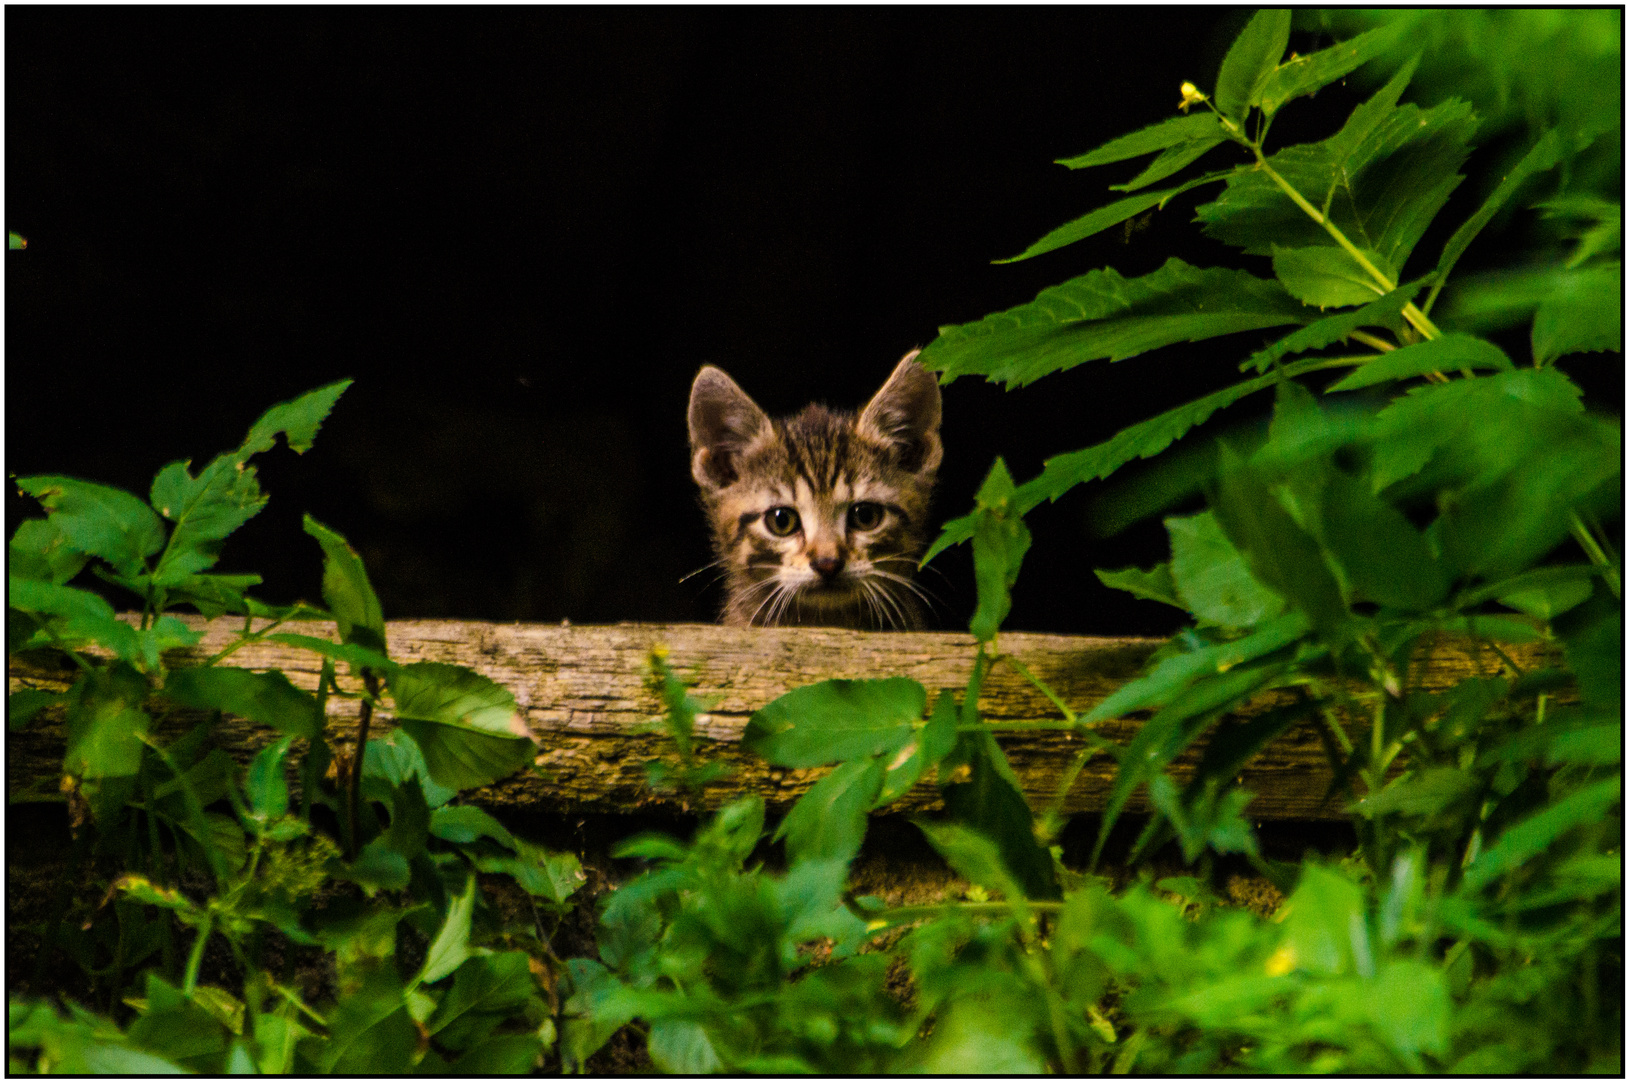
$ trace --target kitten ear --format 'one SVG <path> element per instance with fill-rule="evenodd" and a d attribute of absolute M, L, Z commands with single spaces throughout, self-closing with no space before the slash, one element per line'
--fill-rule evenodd
<path fill-rule="evenodd" d="M 920 349 L 907 354 L 895 368 L 889 379 L 865 407 L 856 423 L 860 434 L 894 448 L 901 467 L 917 475 L 934 473 L 942 459 L 942 446 L 939 431 L 941 419 L 941 396 L 937 380 L 915 361 Z"/>
<path fill-rule="evenodd" d="M 692 475 L 703 488 L 718 489 L 732 484 L 738 477 L 736 463 L 738 456 L 769 423 L 768 417 L 739 387 L 728 375 L 716 367 L 706 366 L 701 369 L 693 384 L 688 409 L 688 423 L 692 457 Z"/>

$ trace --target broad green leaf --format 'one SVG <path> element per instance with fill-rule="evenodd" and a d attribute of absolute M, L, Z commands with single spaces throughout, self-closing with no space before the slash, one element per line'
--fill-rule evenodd
<path fill-rule="evenodd" d="M 1476 892 L 1533 857 L 1551 848 L 1555 841 L 1573 828 L 1598 822 L 1609 808 L 1620 802 L 1622 781 L 1619 773 L 1586 785 L 1507 829 L 1464 870 L 1461 889 L 1467 893 Z"/>
<path fill-rule="evenodd" d="M 543 1054 L 549 1047 L 536 1034 L 505 1034 L 481 1040 L 460 1055 L 453 1070 L 454 1075 L 486 1076 L 506 1074 L 529 1075 L 536 1069 Z"/>
<path fill-rule="evenodd" d="M 1282 598 L 1254 579 L 1243 557 L 1224 534 L 1210 511 L 1188 518 L 1166 518 L 1164 522 L 1170 537 L 1172 556 L 1167 572 L 1179 594 L 1178 604 L 1201 619 L 1224 626 L 1253 627 L 1263 620 L 1280 615 L 1285 607 Z"/>
<path fill-rule="evenodd" d="M 180 620 L 172 616 L 164 615 L 154 620 L 153 625 L 138 631 L 139 655 L 143 669 L 156 672 L 160 667 L 162 653 L 178 648 L 189 648 L 202 640 L 203 634 L 190 628 Z"/>
<path fill-rule="evenodd" d="M 460 790 L 484 786 L 512 774 L 535 756 L 535 745 L 509 691 L 467 668 L 432 662 L 421 662 L 399 667 L 387 675 L 398 723 L 419 746 L 430 775 L 436 782 Z"/>
<path fill-rule="evenodd" d="M 1580 697 L 1585 704 L 1604 709 L 1607 715 L 1620 716 L 1622 700 L 1622 616 L 1619 602 L 1611 603 L 1614 598 L 1602 594 L 1592 601 L 1565 614 L 1554 628 L 1564 645 L 1567 666 L 1575 673 Z"/>
<path fill-rule="evenodd" d="M 1219 121 L 1212 113 L 1205 112 L 1175 117 L 1151 125 L 1136 132 L 1116 138 L 1096 149 L 1085 154 L 1056 161 L 1072 170 L 1117 162 L 1155 152 L 1217 137 L 1223 130 Z"/>
<path fill-rule="evenodd" d="M 914 823 L 923 833 L 929 842 L 950 867 L 972 883 L 996 891 L 1012 901 L 1024 896 L 1022 887 L 1004 863 L 998 843 L 977 830 L 950 822 L 936 822 L 915 819 Z"/>
<path fill-rule="evenodd" d="M 1386 964 L 1362 995 L 1373 1031 L 1409 1066 L 1422 1067 L 1419 1053 L 1444 1054 L 1449 1046 L 1452 1014 L 1452 1000 L 1443 979 L 1441 968 L 1412 959 L 1397 959 Z"/>
<path fill-rule="evenodd" d="M 1618 253 L 1621 249 L 1622 210 L 1620 201 L 1610 202 L 1588 194 L 1575 194 L 1546 200 L 1536 205 L 1542 210 L 1544 218 L 1556 218 L 1575 223 L 1570 227 L 1582 230 L 1571 235 L 1580 242 L 1565 263 L 1566 268 L 1574 268 L 1582 265 L 1595 256 Z"/>
<path fill-rule="evenodd" d="M 1185 610 L 1186 606 L 1177 593 L 1175 581 L 1172 576 L 1170 564 L 1162 562 L 1148 572 L 1132 567 L 1116 571 L 1095 570 L 1096 577 L 1109 587 L 1128 592 L 1139 598 L 1161 602 Z"/>
<path fill-rule="evenodd" d="M 793 866 L 805 860 L 836 860 L 846 864 L 857 854 L 865 836 L 868 814 L 879 794 L 886 763 L 879 757 L 844 761 L 797 800 L 772 837 L 785 840 L 787 859 Z"/>
<path fill-rule="evenodd" d="M 714 1046 L 705 1026 L 693 1020 L 672 1018 L 656 1021 L 650 1027 L 647 1043 L 651 1060 L 662 1072 L 681 1075 L 698 1075 L 725 1071 L 723 1062 Z"/>
<path fill-rule="evenodd" d="M 906 743 L 926 710 L 926 691 L 919 683 L 906 677 L 875 680 L 829 680 L 787 692 L 753 715 L 741 737 L 744 745 L 774 765 L 793 768 L 805 768 L 896 752 Z"/>
<path fill-rule="evenodd" d="M 321 736 L 323 718 L 318 715 L 315 697 L 293 686 L 280 671 L 256 672 L 220 666 L 175 669 L 168 674 L 163 691 L 171 700 L 188 707 L 232 714 L 273 727 L 287 734 L 314 740 Z"/>
<path fill-rule="evenodd" d="M 1043 1073 L 1048 1063 L 1033 1040 L 1034 1010 L 1027 1007 L 1018 1017 L 1010 1015 L 1018 1005 L 1007 996 L 963 996 L 951 1002 L 934 1024 L 930 1037 L 906 1050 L 907 1070 L 927 1074 L 962 1074 L 987 1076 Z"/>
<path fill-rule="evenodd" d="M 59 476 L 38 476 L 16 480 L 18 488 L 37 498 L 47 509 L 50 521 L 61 531 L 69 547 L 83 554 L 104 559 L 120 574 L 133 575 L 144 569 L 144 560 L 158 552 L 164 544 L 164 525 L 148 506 L 135 496 L 121 490 Z"/>
<path fill-rule="evenodd" d="M 1315 313 L 1289 296 L 1278 283 L 1257 278 L 1244 271 L 1195 268 L 1173 257 L 1151 274 L 1128 280 L 1110 268 L 1094 271 L 1045 290 L 1029 303 L 964 325 L 940 327 L 940 336 L 923 350 L 919 362 L 952 378 L 975 373 L 1011 386 L 1026 385 L 1047 374 L 1097 359 L 1121 360 L 1177 342 L 1203 340 L 1232 333 L 1311 321 Z"/>
<path fill-rule="evenodd" d="M 425 1025 L 431 1036 L 436 1035 L 452 1024 L 478 1013 L 496 1014 L 505 1017 L 522 1009 L 537 996 L 536 986 L 531 977 L 526 953 L 515 951 L 471 956 L 458 967 L 452 984 Z M 459 1050 L 463 1047 L 453 1045 L 450 1049 Z"/>
<path fill-rule="evenodd" d="M 286 735 L 259 752 L 251 762 L 245 786 L 251 810 L 262 821 L 269 821 L 287 813 L 290 797 L 286 773 L 286 756 L 293 743 L 294 735 Z"/>
<path fill-rule="evenodd" d="M 1436 814 L 1476 793 L 1481 785 L 1471 773 L 1451 767 L 1426 769 L 1399 777 L 1377 793 L 1356 801 L 1348 809 L 1369 819 L 1384 814 L 1397 814 L 1416 817 L 1425 817 Z"/>
<path fill-rule="evenodd" d="M 475 866 L 483 873 L 503 873 L 509 875 L 529 894 L 555 904 L 562 904 L 585 884 L 586 877 L 578 858 L 570 852 L 554 852 L 522 842 L 519 853 L 513 856 L 474 855 Z"/>
<path fill-rule="evenodd" d="M 308 513 L 304 519 L 304 528 L 322 547 L 325 556 L 322 589 L 324 599 L 335 618 L 342 642 L 358 644 L 381 653 L 387 653 L 384 621 L 380 604 L 369 582 L 362 561 L 343 536 L 317 522 Z"/>
<path fill-rule="evenodd" d="M 339 1074 L 374 1073 L 405 1075 L 411 1071 L 418 1042 L 418 1029 L 408 1010 L 401 983 L 392 966 L 386 964 L 370 970 L 361 985 L 348 996 L 341 997 L 326 1018 L 329 1037 L 318 1042 L 310 1050 L 314 1064 L 323 1072 Z"/>
<path fill-rule="evenodd" d="M 1562 277 L 1538 307 L 1531 334 L 1533 356 L 1540 365 L 1566 354 L 1594 351 L 1622 351 L 1623 331 L 1621 263 L 1617 261 L 1580 268 Z"/>
<path fill-rule="evenodd" d="M 64 585 L 78 574 L 89 557 L 72 548 L 67 537 L 57 525 L 48 519 L 30 519 L 22 522 L 10 540 L 8 548 L 8 575 Z"/>
<path fill-rule="evenodd" d="M 1272 253 L 1273 271 L 1288 293 L 1308 305 L 1321 309 L 1367 304 L 1386 294 L 1386 290 L 1344 249 L 1331 246 L 1288 248 L 1274 246 Z M 1395 280 L 1394 268 L 1377 252 L 1364 249 L 1363 254 L 1390 282 Z"/>
<path fill-rule="evenodd" d="M 109 604 L 99 596 L 88 591 L 49 582 L 11 576 L 8 581 L 8 603 L 11 608 L 37 615 L 60 619 L 61 623 L 52 623 L 53 633 L 67 645 L 83 640 L 93 641 L 107 648 L 121 659 L 134 659 L 141 654 L 141 639 L 135 628 L 117 618 Z"/>
<path fill-rule="evenodd" d="M 999 850 L 1001 862 L 1029 899 L 1061 899 L 1052 857 L 1035 839 L 1033 814 L 1006 759 L 993 736 L 987 731 L 961 732 L 954 750 L 940 763 L 938 775 L 946 809 L 952 821 L 976 831 L 991 839 Z M 962 721 L 978 720 L 974 702 L 963 707 Z"/>
<path fill-rule="evenodd" d="M 1444 328 L 1468 332 L 1486 333 L 1526 324 L 1548 296 L 1563 288 L 1575 288 L 1572 280 L 1579 274 L 1595 272 L 1596 268 L 1568 269 L 1552 265 L 1491 271 L 1459 278 L 1444 295 L 1444 301 L 1434 316 L 1435 321 Z"/>
<path fill-rule="evenodd" d="M 1446 334 L 1439 338 L 1403 346 L 1369 361 L 1329 388 L 1327 392 L 1352 390 L 1395 380 L 1420 376 L 1433 372 L 1464 371 L 1475 369 L 1513 370 L 1513 364 L 1504 352 L 1495 345 L 1483 339 L 1460 334 Z"/>
<path fill-rule="evenodd" d="M 196 478 L 189 473 L 188 462 L 178 461 L 167 466 L 155 477 L 150 494 L 151 506 L 176 525 L 153 576 L 161 586 L 180 580 L 216 564 L 223 540 L 261 510 L 268 499 L 260 491 L 254 467 L 245 464 L 246 455 L 229 453 L 217 456 Z"/>
<path fill-rule="evenodd" d="M 244 595 L 247 589 L 262 583 L 262 578 L 255 574 L 191 574 L 166 583 L 164 587 L 169 604 L 185 603 L 191 605 L 207 618 L 212 619 L 224 614 L 249 614 L 251 600 Z"/>
<path fill-rule="evenodd" d="M 1480 209 L 1457 229 L 1444 246 L 1436 269 L 1434 282 L 1423 308 L 1427 314 L 1462 254 L 1484 228 L 1528 179 L 1554 167 L 1567 156 L 1568 141 L 1564 133 L 1555 128 L 1543 136 L 1502 180 Z"/>
<path fill-rule="evenodd" d="M 1374 29 L 1331 47 L 1303 56 L 1295 56 L 1284 62 L 1268 75 L 1258 94 L 1258 104 L 1267 116 L 1271 116 L 1285 104 L 1298 97 L 1315 92 L 1325 86 L 1340 79 L 1388 50 L 1400 39 L 1402 28 L 1392 25 Z"/>
<path fill-rule="evenodd" d="M 1164 151 L 1138 175 L 1126 183 L 1110 186 L 1110 190 L 1133 191 L 1177 173 L 1226 141 L 1224 135 L 1214 135 L 1207 138 L 1170 147 Z"/>
<path fill-rule="evenodd" d="M 1056 250 L 1092 236 L 1127 220 L 1153 207 L 1160 205 L 1178 192 L 1172 188 L 1133 196 L 1111 203 L 1050 231 L 1017 255 L 992 261 L 997 264 L 1017 262 Z"/>
<path fill-rule="evenodd" d="M 481 838 L 489 838 L 514 851 L 520 850 L 520 842 L 499 822 L 483 809 L 473 806 L 441 806 L 435 810 L 431 817 L 429 827 L 431 834 L 443 840 L 459 844 L 469 844 Z"/>
<path fill-rule="evenodd" d="M 1260 103 L 1262 94 L 1286 50 L 1291 24 L 1291 13 L 1285 9 L 1262 9 L 1254 15 L 1229 48 L 1219 72 L 1215 93 L 1215 103 L 1221 113 L 1234 121 L 1240 121 L 1248 114 L 1250 107 Z"/>
<path fill-rule="evenodd" d="M 1328 471 L 1322 493 L 1321 540 L 1349 591 L 1359 598 L 1406 611 L 1425 611 L 1439 604 L 1445 596 L 1450 582 L 1422 533 L 1397 509 L 1371 493 L 1366 485 L 1335 469 Z"/>
<path fill-rule="evenodd" d="M 84 674 L 69 693 L 67 713 L 67 743 L 64 765 L 64 772 L 88 779 L 135 775 L 140 769 L 144 748 L 143 740 L 152 719 L 141 707 L 148 691 L 145 678 L 131 666 L 121 663 Z"/>
<path fill-rule="evenodd" d="M 45 709 L 65 703 L 65 695 L 61 693 L 29 688 L 11 691 L 8 696 L 7 715 L 8 730 L 14 732 L 23 729 L 33 717 Z"/>
<path fill-rule="evenodd" d="M 1196 680 L 1266 656 L 1298 641 L 1309 629 L 1307 621 L 1300 613 L 1290 612 L 1264 621 L 1252 634 L 1237 641 L 1205 646 L 1161 659 L 1144 675 L 1121 687 L 1090 710 L 1081 720 L 1081 724 L 1093 724 L 1137 711 L 1166 705 Z"/>
<path fill-rule="evenodd" d="M 970 623 L 971 633 L 981 642 L 990 641 L 1011 610 L 1010 590 L 1015 585 L 1022 561 L 1031 543 L 1031 534 L 1014 506 L 1015 487 L 1002 459 L 997 458 L 977 495 L 977 522 L 973 536 L 974 566 L 978 603 Z"/>
<path fill-rule="evenodd" d="M 1317 320 L 1255 353 L 1238 367 L 1240 371 L 1251 367 L 1262 373 L 1274 362 L 1288 355 L 1324 347 L 1348 339 L 1351 333 L 1366 327 L 1383 327 L 1395 329 L 1399 322 L 1399 312 L 1420 290 L 1425 281 L 1421 279 L 1404 285 L 1352 312 L 1344 312 Z"/>
<path fill-rule="evenodd" d="M 1166 773 L 1157 773 L 1148 780 L 1149 799 L 1154 809 L 1171 824 L 1180 843 L 1183 857 L 1190 864 L 1208 848 L 1219 854 L 1244 854 L 1258 857 L 1259 852 L 1258 839 L 1243 814 L 1247 804 L 1255 794 L 1240 786 L 1228 786 L 1223 790 L 1217 785 L 1189 785 L 1184 798 Z"/>
<path fill-rule="evenodd" d="M 275 445 L 275 435 L 284 434 L 290 449 L 300 454 L 309 449 L 321 425 L 339 398 L 353 382 L 347 379 L 308 392 L 295 399 L 273 406 L 253 425 L 241 449 L 244 456 L 269 450 Z"/>
<path fill-rule="evenodd" d="M 1278 962 L 1313 975 L 1334 976 L 1351 971 L 1357 959 L 1351 928 L 1365 920 L 1365 904 L 1361 887 L 1333 871 L 1313 863 L 1307 863 L 1302 870 L 1299 883 L 1283 906 L 1280 915 L 1285 930 Z"/>
<path fill-rule="evenodd" d="M 1590 579 L 1557 582 L 1508 592 L 1498 597 L 1498 602 L 1530 616 L 1544 620 L 1550 620 L 1586 600 L 1592 595 L 1593 587 Z"/>

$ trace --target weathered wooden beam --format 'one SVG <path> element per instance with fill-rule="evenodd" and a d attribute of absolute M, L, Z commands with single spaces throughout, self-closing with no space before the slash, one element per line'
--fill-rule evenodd
<path fill-rule="evenodd" d="M 829 629 L 745 629 L 693 624 L 573 626 L 412 619 L 388 624 L 389 652 L 398 661 L 434 660 L 468 666 L 511 690 L 541 744 L 537 761 L 547 776 L 521 775 L 472 795 L 477 803 L 567 812 L 622 812 L 687 806 L 677 796 L 652 794 L 644 783 L 646 763 L 670 750 L 663 736 L 651 730 L 660 706 L 648 683 L 650 651 L 659 644 L 669 650 L 671 665 L 717 703 L 697 724 L 702 756 L 730 764 L 731 777 L 708 788 L 691 809 L 712 808 L 747 791 L 762 794 L 774 811 L 784 811 L 823 771 L 774 769 L 739 745 L 750 714 L 789 689 L 829 678 L 908 676 L 926 685 L 930 698 L 945 688 L 963 691 L 977 650 L 970 635 L 950 633 L 876 633 Z M 1134 676 L 1159 643 L 1155 639 L 1002 633 L 998 645 L 1049 685 L 1080 714 Z M 1343 816 L 1342 805 L 1324 800 L 1330 777 L 1318 734 L 1307 725 L 1280 736 L 1243 771 L 1242 783 L 1257 794 L 1250 813 L 1261 818 L 1326 819 Z M 1049 806 L 1082 741 L 1070 733 L 1023 731 L 998 736 L 1033 806 Z M 62 754 L 61 718 L 47 715 L 8 739 L 9 791 L 55 778 Z M 981 711 L 990 722 L 1060 720 L 1060 711 L 1008 664 L 996 664 L 984 686 Z M 1425 688 L 1443 688 L 1472 673 L 1498 670 L 1498 657 L 1449 640 L 1426 650 L 1415 660 L 1412 681 Z M 321 664 L 310 652 L 270 643 L 243 647 L 224 662 L 249 669 L 281 668 L 296 685 L 314 690 Z M 1112 780 L 1113 762 L 1099 755 L 1086 766 L 1063 803 L 1068 813 L 1100 810 Z M 270 731 L 231 719 L 216 732 L 219 744 L 244 759 L 271 739 Z M 62 688 L 73 670 L 48 669 L 16 656 L 10 662 L 10 687 Z M 209 656 L 233 639 L 240 620 L 189 620 L 205 637 L 191 655 Z M 335 698 L 329 701 L 330 727 L 339 740 L 354 738 L 356 702 Z M 936 786 L 927 781 L 889 810 L 915 813 L 938 805 Z M 1128 718 L 1099 725 L 1099 733 L 1121 744 L 1130 740 L 1142 719 Z M 331 624 L 299 624 L 298 631 L 332 638 Z M 1176 763 L 1177 774 L 1191 769 L 1201 744 Z M 1530 646 L 1514 654 L 1522 665 L 1534 656 Z M 383 717 L 374 730 L 391 727 Z"/>

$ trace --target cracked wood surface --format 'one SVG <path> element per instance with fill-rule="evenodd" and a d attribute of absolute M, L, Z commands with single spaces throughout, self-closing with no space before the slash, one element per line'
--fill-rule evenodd
<path fill-rule="evenodd" d="M 783 811 L 825 771 L 772 768 L 739 745 L 750 714 L 789 689 L 828 678 L 912 677 L 926 686 L 930 702 L 944 688 L 962 693 L 977 650 L 971 635 L 951 633 L 877 633 L 830 629 L 746 629 L 694 624 L 571 626 L 407 619 L 388 623 L 389 654 L 401 663 L 430 660 L 466 665 L 511 690 L 540 745 L 536 762 L 543 775 L 520 775 L 464 797 L 470 802 L 568 813 L 711 808 L 749 791 L 764 795 L 771 811 Z M 999 636 L 1000 651 L 1017 658 L 1080 715 L 1137 674 L 1158 640 L 1010 633 Z M 650 730 L 660 706 L 648 683 L 649 653 L 657 644 L 669 649 L 672 667 L 715 703 L 696 723 L 700 756 L 732 766 L 728 780 L 711 785 L 693 805 L 646 789 L 645 764 L 668 750 L 663 736 Z M 1249 811 L 1257 818 L 1324 819 L 1343 817 L 1342 803 L 1324 801 L 1330 777 L 1317 729 L 1302 722 L 1271 743 L 1242 773 L 1242 783 L 1256 794 Z M 1024 731 L 998 735 L 1033 807 L 1048 807 L 1083 740 L 1063 731 Z M 8 739 L 8 791 L 53 789 L 63 748 L 60 709 L 53 709 Z M 1010 665 L 996 663 L 985 683 L 980 707 L 990 722 L 1061 720 L 1061 712 Z M 1497 672 L 1500 659 L 1449 640 L 1416 657 L 1411 681 L 1427 689 L 1445 688 L 1468 674 Z M 316 654 L 272 642 L 245 646 L 222 663 L 252 669 L 281 668 L 295 685 L 314 691 L 321 665 Z M 1063 804 L 1068 813 L 1099 811 L 1112 782 L 1113 762 L 1099 755 L 1087 764 Z M 216 742 L 243 760 L 271 740 L 272 731 L 230 718 L 215 733 Z M 10 687 L 65 688 L 74 671 L 46 668 L 14 655 L 10 661 Z M 234 639 L 240 620 L 185 619 L 205 636 L 190 656 L 212 655 Z M 335 698 L 329 700 L 329 731 L 337 743 L 355 738 L 356 701 Z M 941 804 L 929 779 L 887 811 L 920 812 Z M 1121 745 L 1133 737 L 1141 716 L 1103 723 L 1094 729 Z M 333 638 L 332 624 L 301 623 L 283 629 Z M 1202 742 L 1177 761 L 1174 773 L 1190 773 Z M 1287 700 L 1279 694 L 1252 702 L 1245 715 Z M 1524 667 L 1534 650 L 1504 648 Z M 361 680 L 341 674 L 341 687 L 357 689 Z M 381 734 L 392 726 L 386 714 L 374 723 Z M 171 655 L 171 664 L 188 662 L 184 651 Z M 1139 793 L 1130 808 L 1145 807 Z"/>

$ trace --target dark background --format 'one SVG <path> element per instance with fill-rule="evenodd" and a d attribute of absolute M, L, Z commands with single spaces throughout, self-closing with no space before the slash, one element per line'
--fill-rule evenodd
<path fill-rule="evenodd" d="M 364 557 L 388 616 L 577 621 L 709 621 L 720 599 L 703 575 L 679 582 L 711 557 L 688 469 L 684 414 L 688 384 L 702 363 L 720 364 L 771 412 L 863 403 L 907 349 L 930 342 L 938 328 L 1028 301 L 1042 288 L 1103 264 L 1140 275 L 1174 255 L 1205 265 L 1252 262 L 1196 233 L 1188 195 L 1131 237 L 1119 229 L 1025 264 L 989 265 L 1108 198 L 1141 164 L 1073 174 L 1051 162 L 1172 114 L 1185 78 L 1208 87 L 1247 10 L 1187 9 L 124 9 L 6 8 L 6 224 L 30 243 L 6 258 L 7 472 L 62 472 L 144 493 L 161 465 L 232 448 L 265 407 L 344 376 L 357 379 L 303 458 L 280 448 L 256 460 L 271 505 L 229 542 L 219 570 L 263 573 L 265 600 L 319 599 L 319 550 L 298 526 L 304 511 L 346 534 Z M 1014 393 L 963 378 L 946 388 L 939 519 L 963 513 L 996 453 L 1024 480 L 1049 456 L 1103 440 L 1125 425 L 1234 381 L 1237 361 L 1268 337 L 1263 332 L 1075 370 Z M 1179 613 L 1101 587 L 1089 569 L 1152 564 L 1166 553 L 1157 520 L 1103 539 L 1088 491 L 1040 509 L 1009 628 L 1119 634 L 1170 632 Z M 943 556 L 924 582 L 943 598 L 942 626 L 960 628 L 974 601 L 968 550 Z M 1326 134 L 1359 96 L 1337 85 L 1278 121 L 1281 142 Z M 1328 43 L 1296 33 L 1299 50 Z M 28 505 L 10 496 L 11 525 Z"/>

